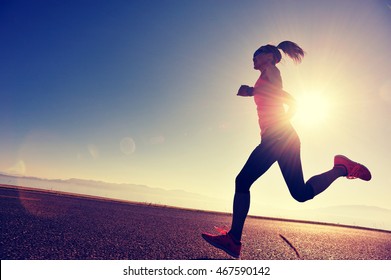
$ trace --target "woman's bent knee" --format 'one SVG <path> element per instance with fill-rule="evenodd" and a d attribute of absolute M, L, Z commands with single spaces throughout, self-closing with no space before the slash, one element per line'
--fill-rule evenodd
<path fill-rule="evenodd" d="M 306 184 L 302 189 L 295 191 L 291 191 L 291 194 L 293 198 L 297 201 L 302 203 L 307 201 L 313 198 L 314 197 L 314 193 L 313 189 L 311 185 Z"/>
<path fill-rule="evenodd" d="M 303 196 L 304 195 L 298 195 L 296 194 L 291 196 L 297 201 L 301 203 L 305 202 L 310 199 L 311 199 L 311 198 Z"/>
<path fill-rule="evenodd" d="M 239 174 L 236 178 L 235 183 L 235 192 L 240 193 L 248 193 L 252 184 L 245 178 Z"/>

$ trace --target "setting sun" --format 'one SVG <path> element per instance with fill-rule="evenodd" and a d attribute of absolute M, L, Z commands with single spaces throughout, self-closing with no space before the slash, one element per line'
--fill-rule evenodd
<path fill-rule="evenodd" d="M 328 118 L 329 114 L 329 102 L 327 98 L 323 95 L 319 93 L 315 92 L 309 92 L 304 94 L 296 96 L 297 106 L 297 111 L 295 116 L 295 120 L 303 124 L 308 125 L 318 125 L 323 122 Z"/>

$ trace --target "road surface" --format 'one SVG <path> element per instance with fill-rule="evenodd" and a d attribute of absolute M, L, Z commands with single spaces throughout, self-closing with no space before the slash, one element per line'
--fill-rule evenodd
<path fill-rule="evenodd" d="M 94 260 L 185 260 L 232 259 L 228 255 L 206 243 L 201 237 L 202 232 L 214 232 L 214 226 L 230 225 L 230 214 L 214 213 L 108 200 L 20 188 L 0 185 L 0 220 L 1 224 L 0 243 L 0 256 L 2 260 L 34 259 L 47 260 Z M 318 224 L 249 217 L 245 226 L 241 259 L 252 260 L 330 259 L 343 260 L 352 260 L 391 259 L 391 232 Z"/>

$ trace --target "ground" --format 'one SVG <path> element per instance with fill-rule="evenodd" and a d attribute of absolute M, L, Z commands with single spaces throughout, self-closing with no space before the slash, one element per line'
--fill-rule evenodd
<path fill-rule="evenodd" d="M 206 243 L 201 237 L 201 232 L 214 232 L 214 226 L 224 227 L 230 225 L 231 218 L 230 214 L 216 213 L 118 201 L 27 189 L 18 187 L 0 186 L 0 216 L 1 226 L 0 241 L 1 245 L 0 258 L 4 260 L 34 259 L 47 260 L 65 260 L 69 259 L 82 260 L 187 260 L 232 259 L 228 255 Z M 391 232 L 331 225 L 299 222 L 255 217 L 248 217 L 245 226 L 241 259 L 252 260 L 287 260 L 294 259 L 317 260 L 368 260 L 391 260 Z"/>

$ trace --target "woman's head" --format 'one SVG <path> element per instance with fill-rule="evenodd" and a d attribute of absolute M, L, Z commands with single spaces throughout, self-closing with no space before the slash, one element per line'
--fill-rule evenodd
<path fill-rule="evenodd" d="M 253 60 L 257 56 L 261 54 L 268 54 L 271 59 L 271 63 L 276 64 L 280 62 L 282 57 L 280 52 L 279 49 L 280 49 L 292 59 L 297 63 L 300 63 L 303 57 L 304 57 L 304 53 L 303 49 L 299 47 L 296 43 L 289 41 L 282 41 L 278 46 L 274 46 L 269 44 L 264 46 L 262 46 L 257 50 L 255 52 L 253 56 Z"/>

